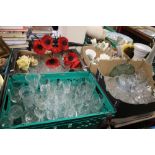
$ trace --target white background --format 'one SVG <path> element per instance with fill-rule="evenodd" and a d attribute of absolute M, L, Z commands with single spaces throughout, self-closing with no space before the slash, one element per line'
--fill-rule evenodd
<path fill-rule="evenodd" d="M 155 25 L 155 3 L 150 0 L 145 1 L 125 0 L 106 0 L 108 1 L 100 0 L 89 1 L 79 0 L 76 1 L 72 0 L 54 0 L 56 1 L 48 0 L 24 0 L 6 0 L 0 3 L 0 26 L 21 26 L 40 25 L 45 26 L 49 25 L 68 26 L 97 26 L 101 25 L 106 26 L 140 26 Z M 149 155 L 154 154 L 155 150 L 154 148 L 155 134 L 154 130 L 0 130 L 0 155 L 38 155 L 65 155 L 63 154 L 72 155 L 107 155 L 111 154 L 116 155 L 116 154 L 123 155 Z"/>
<path fill-rule="evenodd" d="M 1 10 L 0 19 L 0 24 L 3 25 L 55 25 L 53 24 L 64 26 L 73 25 L 78 26 L 97 25 L 101 25 L 105 26 L 110 25 L 118 26 L 147 25 L 153 25 L 155 21 L 154 19 L 155 9 L 154 0 L 54 0 L 56 1 L 50 0 L 4 0 L 0 2 L 0 12 Z"/>

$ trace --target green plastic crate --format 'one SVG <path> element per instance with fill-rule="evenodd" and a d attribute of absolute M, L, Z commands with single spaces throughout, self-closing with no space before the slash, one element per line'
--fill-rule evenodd
<path fill-rule="evenodd" d="M 60 73 L 46 74 L 42 74 L 41 76 L 41 80 L 43 80 L 43 81 L 47 79 L 51 81 L 53 80 L 57 80 L 62 79 L 60 80 L 77 79 L 85 79 L 85 78 L 90 80 L 96 84 L 96 92 L 101 99 L 102 99 L 104 106 L 104 107 L 101 112 L 91 114 L 83 115 L 77 117 L 71 118 L 63 118 L 55 120 L 51 120 L 40 122 L 29 123 L 25 124 L 21 124 L 10 127 L 11 128 L 98 128 L 104 119 L 109 116 L 113 116 L 115 114 L 115 110 L 114 108 L 106 96 L 103 92 L 96 80 L 94 76 L 89 72 L 68 72 L 64 73 Z M 12 82 L 15 81 L 21 83 L 26 84 L 25 77 L 25 75 L 23 74 L 17 74 L 9 77 L 7 85 L 3 102 L 3 105 L 1 113 L 1 117 L 7 116 L 9 112 L 11 104 L 7 89 L 7 88 L 11 88 Z M 36 74 L 31 74 L 31 76 L 36 76 Z"/>

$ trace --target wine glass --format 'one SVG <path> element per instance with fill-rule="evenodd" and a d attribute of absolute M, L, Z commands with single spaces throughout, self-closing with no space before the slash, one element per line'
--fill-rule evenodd
<path fill-rule="evenodd" d="M 36 89 L 39 87 L 41 75 L 39 74 L 31 74 L 27 73 L 25 76 L 25 80 L 27 81 L 29 85 Z"/>
<path fill-rule="evenodd" d="M 25 123 L 27 123 L 38 122 L 39 120 L 37 116 L 35 115 L 33 111 L 28 111 L 25 115 L 25 121 L 24 119 Z"/>
<path fill-rule="evenodd" d="M 38 117 L 39 121 L 43 121 L 45 115 L 45 111 L 40 109 L 37 107 L 35 107 L 34 112 L 34 114 Z"/>
<path fill-rule="evenodd" d="M 11 102 L 14 103 L 19 103 L 20 99 L 21 101 L 21 96 L 19 94 L 19 89 L 17 88 L 13 88 L 11 92 L 11 89 L 8 89 L 8 93 L 10 97 Z"/>
<path fill-rule="evenodd" d="M 12 105 L 9 113 L 9 119 L 12 123 L 13 124 L 16 119 L 21 118 L 22 118 L 22 117 L 24 113 L 23 109 L 21 105 Z"/>
<path fill-rule="evenodd" d="M 34 94 L 35 92 L 33 88 L 28 86 L 24 86 L 26 87 L 22 87 L 19 92 L 20 95 L 22 99 L 23 104 L 25 108 L 25 110 L 28 110 L 33 108 L 34 104 Z"/>

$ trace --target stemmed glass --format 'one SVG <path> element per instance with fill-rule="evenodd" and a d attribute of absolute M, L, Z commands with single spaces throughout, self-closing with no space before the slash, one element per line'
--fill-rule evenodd
<path fill-rule="evenodd" d="M 14 103 L 19 103 L 20 99 L 21 101 L 21 96 L 19 94 L 19 89 L 17 88 L 13 88 L 13 90 L 12 92 L 9 88 L 8 91 L 8 93 L 10 97 L 11 102 Z"/>
<path fill-rule="evenodd" d="M 36 89 L 39 87 L 41 75 L 39 74 L 28 74 L 28 72 L 25 76 L 25 80 L 28 82 L 29 86 L 31 86 Z"/>
<path fill-rule="evenodd" d="M 9 118 L 13 125 L 14 121 L 15 120 L 19 118 L 22 118 L 24 110 L 23 112 L 23 110 L 22 106 L 18 105 L 15 105 L 11 106 L 11 107 L 9 115 Z"/>
<path fill-rule="evenodd" d="M 25 123 L 27 123 L 38 122 L 39 119 L 38 118 L 34 113 L 33 111 L 28 111 L 25 115 Z"/>
<path fill-rule="evenodd" d="M 45 96 L 47 95 L 41 94 L 35 94 L 35 99 L 34 97 L 35 102 L 35 106 L 41 110 L 46 110 L 46 101 L 49 99 Z"/>
<path fill-rule="evenodd" d="M 11 124 L 12 126 L 12 123 L 9 118 L 8 116 L 4 116 L 0 118 L 0 128 L 8 128 Z"/>
<path fill-rule="evenodd" d="M 66 80 L 65 82 L 64 80 L 63 86 L 64 84 L 63 88 L 64 86 L 64 93 L 69 94 L 71 89 L 71 81 L 70 80 Z"/>
<path fill-rule="evenodd" d="M 54 120 L 55 119 L 54 116 L 54 111 L 53 110 L 49 110 L 49 108 L 46 112 L 46 116 L 48 120 Z"/>
<path fill-rule="evenodd" d="M 33 108 L 34 104 L 34 94 L 35 92 L 33 88 L 28 86 L 24 86 L 26 87 L 22 87 L 19 92 L 20 95 L 22 99 L 24 107 L 25 107 L 25 110 L 28 110 Z"/>
<path fill-rule="evenodd" d="M 39 121 L 43 121 L 43 120 L 45 116 L 45 111 L 40 109 L 37 107 L 35 107 L 34 112 L 34 114 L 38 117 Z"/>

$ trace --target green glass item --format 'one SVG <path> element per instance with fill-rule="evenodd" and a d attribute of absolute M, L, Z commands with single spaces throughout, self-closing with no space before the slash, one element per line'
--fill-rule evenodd
<path fill-rule="evenodd" d="M 112 69 L 112 70 L 109 75 L 111 77 L 119 76 L 123 74 L 131 75 L 135 73 L 135 69 L 133 65 L 129 64 L 121 64 L 119 65 L 118 65 Z"/>

